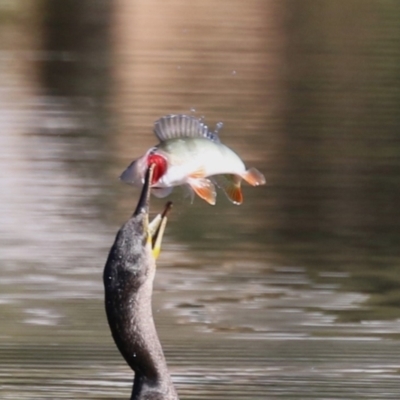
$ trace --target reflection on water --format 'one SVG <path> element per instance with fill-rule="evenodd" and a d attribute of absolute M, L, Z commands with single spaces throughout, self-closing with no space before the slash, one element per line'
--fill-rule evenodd
<path fill-rule="evenodd" d="M 111 341 L 103 307 L 102 269 L 116 230 L 132 211 L 138 192 L 115 179 L 131 159 L 155 142 L 150 128 L 155 119 L 172 111 L 205 115 L 208 124 L 224 121 L 221 138 L 250 164 L 265 172 L 268 185 L 258 188 L 244 187 L 245 202 L 241 207 L 232 206 L 220 192 L 215 208 L 196 200 L 193 206 L 177 189 L 171 199 L 175 202 L 155 284 L 154 315 L 173 377 L 182 399 L 247 399 L 398 398 L 399 345 L 398 200 L 398 94 L 397 85 L 399 5 L 393 2 L 350 1 L 345 3 L 254 1 L 234 5 L 228 1 L 192 4 L 178 0 L 166 3 L 120 1 L 111 8 L 107 2 L 66 2 L 12 2 L 0 4 L 0 169 L 1 308 L 0 391 L 1 399 L 123 399 L 129 396 L 133 376 Z M 153 198 L 152 211 L 160 210 L 165 202 Z"/>

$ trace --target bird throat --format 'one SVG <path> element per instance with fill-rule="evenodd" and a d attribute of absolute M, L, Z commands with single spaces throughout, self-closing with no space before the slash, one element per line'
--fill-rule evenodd
<path fill-rule="evenodd" d="M 152 180 L 151 184 L 153 185 L 158 182 L 159 179 L 166 173 L 167 169 L 167 162 L 166 158 L 158 154 L 150 154 L 147 159 L 147 165 L 149 168 L 152 164 L 155 165 L 153 172 Z"/>

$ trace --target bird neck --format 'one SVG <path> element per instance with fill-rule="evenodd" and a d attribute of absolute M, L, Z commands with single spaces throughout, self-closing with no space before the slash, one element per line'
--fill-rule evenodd
<path fill-rule="evenodd" d="M 131 339 L 129 344 L 125 348 L 120 350 L 128 363 L 135 372 L 134 382 L 131 400 L 159 400 L 177 400 L 178 398 L 172 383 L 161 344 L 158 337 L 152 314 L 152 279 L 150 279 L 141 286 L 135 295 L 131 297 L 129 304 L 135 304 L 131 307 L 130 318 L 131 322 L 129 336 Z"/>
<path fill-rule="evenodd" d="M 156 266 L 149 247 L 140 254 L 132 255 L 120 250 L 122 245 L 116 241 L 111 251 L 104 270 L 105 302 L 107 316 L 112 335 L 119 350 L 126 361 L 135 373 L 134 383 L 131 400 L 178 400 L 178 398 L 169 375 L 165 358 L 156 330 L 152 313 L 152 302 L 153 282 Z"/>

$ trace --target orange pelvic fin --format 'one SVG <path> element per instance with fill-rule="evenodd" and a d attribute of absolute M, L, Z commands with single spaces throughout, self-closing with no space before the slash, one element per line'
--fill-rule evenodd
<path fill-rule="evenodd" d="M 192 178 L 190 179 L 189 179 L 188 183 L 195 193 L 201 198 L 207 202 L 212 205 L 215 205 L 216 201 L 216 190 L 214 184 L 208 179 L 204 178 L 200 178 L 196 179 Z"/>
<path fill-rule="evenodd" d="M 243 203 L 243 197 L 241 189 L 241 177 L 235 175 L 227 174 L 222 175 L 217 175 L 212 178 L 218 186 L 224 191 L 228 199 L 234 204 L 239 205 Z"/>
<path fill-rule="evenodd" d="M 241 174 L 241 177 L 248 183 L 253 186 L 257 186 L 265 184 L 266 182 L 264 175 L 261 172 L 254 168 L 251 168 Z"/>

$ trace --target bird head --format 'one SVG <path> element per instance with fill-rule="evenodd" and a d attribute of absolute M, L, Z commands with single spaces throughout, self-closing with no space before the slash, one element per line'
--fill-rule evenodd
<path fill-rule="evenodd" d="M 151 184 L 156 165 L 152 163 L 147 170 L 145 176 L 142 191 L 139 200 L 132 218 L 136 220 L 137 224 L 137 229 L 142 231 L 146 238 L 147 243 L 151 246 L 152 253 L 154 258 L 157 259 L 160 253 L 162 240 L 167 221 L 167 216 L 172 206 L 172 202 L 167 203 L 162 213 L 157 215 L 150 223 L 149 220 L 149 204 Z"/>

